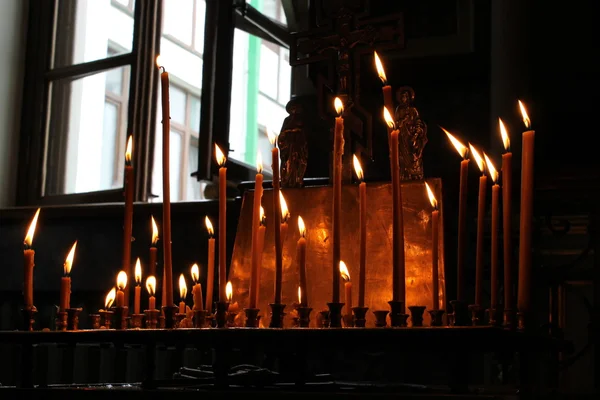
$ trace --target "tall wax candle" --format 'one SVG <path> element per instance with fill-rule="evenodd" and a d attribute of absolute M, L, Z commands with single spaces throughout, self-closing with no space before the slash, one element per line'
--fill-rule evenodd
<path fill-rule="evenodd" d="M 433 192 L 427 183 L 425 183 L 427 194 L 433 209 L 431 216 L 432 226 L 432 296 L 433 310 L 439 310 L 439 213 L 437 200 Z"/>
<path fill-rule="evenodd" d="M 32 242 L 40 211 L 40 208 L 38 208 L 30 224 L 24 240 L 24 276 L 23 291 L 25 308 L 29 308 L 33 307 L 33 273 L 35 252 L 32 248 Z"/>
<path fill-rule="evenodd" d="M 297 243 L 297 259 L 299 275 L 299 280 L 300 284 L 299 288 L 303 294 L 303 296 L 299 296 L 299 302 L 300 306 L 307 307 L 308 305 L 308 296 L 306 272 L 306 250 L 307 246 L 306 233 L 306 228 L 303 219 L 298 215 L 298 225 L 300 237 Z"/>
<path fill-rule="evenodd" d="M 499 287 L 498 278 L 498 272 L 499 244 L 498 240 L 499 222 L 499 213 L 500 185 L 497 183 L 499 174 L 489 157 L 484 152 L 485 161 L 487 168 L 493 183 L 492 189 L 491 210 L 491 280 L 491 309 L 496 309 L 499 303 L 498 298 L 498 291 Z"/>
<path fill-rule="evenodd" d="M 273 204 L 274 226 L 275 252 L 275 267 L 274 304 L 281 304 L 282 290 L 283 262 L 282 257 L 281 226 L 280 192 L 279 150 L 276 144 L 277 142 L 277 136 L 269 130 L 267 131 L 270 143 L 273 147 L 272 152 L 272 163 L 273 179 L 272 183 L 273 187 Z"/>
<path fill-rule="evenodd" d="M 127 275 L 125 271 L 120 271 L 117 276 L 117 282 L 116 303 L 116 307 L 123 307 L 125 306 L 124 301 L 124 291 L 127 285 L 127 281 L 128 279 Z"/>
<path fill-rule="evenodd" d="M 262 268 L 262 261 L 264 248 L 266 228 L 264 209 L 261 205 L 260 210 L 260 223 L 257 235 L 257 263 L 258 267 L 257 271 L 258 275 L 256 282 L 256 287 L 254 293 L 254 301 L 257 305 L 259 296 Z"/>
<path fill-rule="evenodd" d="M 485 222 L 485 212 L 487 185 L 487 177 L 485 173 L 486 168 L 484 159 L 474 147 L 469 144 L 470 150 L 482 175 L 480 176 L 479 183 L 477 222 L 476 251 L 476 274 L 475 297 L 475 305 L 482 305 L 483 295 L 484 256 L 484 244 Z"/>
<path fill-rule="evenodd" d="M 467 238 L 467 207 L 468 167 L 469 162 L 468 157 L 468 148 L 459 141 L 448 131 L 442 128 L 457 151 L 463 159 L 460 166 L 459 202 L 458 227 L 457 260 L 457 301 L 465 301 L 465 265 Z"/>
<path fill-rule="evenodd" d="M 358 307 L 364 307 L 366 280 L 366 213 L 367 209 L 366 184 L 364 181 L 364 174 L 360 162 L 354 154 L 353 159 L 354 168 L 358 179 L 360 181 L 359 188 L 359 258 L 359 276 L 358 299 Z"/>
<path fill-rule="evenodd" d="M 255 293 L 258 287 L 258 251 L 258 232 L 260 224 L 260 210 L 263 191 L 263 178 L 262 169 L 263 169 L 260 151 L 257 155 L 257 173 L 255 177 L 255 185 L 253 201 L 252 227 L 251 236 L 251 275 L 249 297 L 249 308 L 256 308 Z"/>
<path fill-rule="evenodd" d="M 158 233 L 158 228 L 155 221 L 151 215 L 152 234 L 150 250 L 149 261 L 149 269 L 148 267 L 149 275 L 156 276 L 157 255 L 157 251 Z"/>
<path fill-rule="evenodd" d="M 344 315 L 352 315 L 352 306 L 353 308 L 352 299 L 352 284 L 349 272 L 347 267 L 344 261 L 340 261 L 339 269 L 341 276 L 344 281 L 345 303 L 344 307 L 345 309 Z"/>
<path fill-rule="evenodd" d="M 282 253 L 283 250 L 288 230 L 288 221 L 291 215 L 288 209 L 287 204 L 284 197 L 282 192 L 280 190 L 279 195 L 280 202 L 281 218 L 281 224 L 280 228 L 281 234 L 281 239 Z"/>
<path fill-rule="evenodd" d="M 152 276 L 152 275 L 147 278 L 146 282 L 146 286 L 148 293 L 149 296 L 148 307 L 149 310 L 155 310 L 156 308 L 155 295 L 156 284 L 156 280 L 155 276 Z"/>
<path fill-rule="evenodd" d="M 191 276 L 194 284 L 192 289 L 193 301 L 193 310 L 199 311 L 200 310 L 204 310 L 203 300 L 202 295 L 202 288 L 199 282 L 199 268 L 197 264 L 193 264 L 191 268 Z"/>
<path fill-rule="evenodd" d="M 512 153 L 510 149 L 510 140 L 505 126 L 501 119 L 499 119 L 499 125 L 502 139 L 505 151 L 502 157 L 502 195 L 503 217 L 503 250 L 504 272 L 504 309 L 512 312 L 514 305 L 512 290 L 513 285 L 512 282 Z"/>
<path fill-rule="evenodd" d="M 344 120 L 342 115 L 344 108 L 342 101 L 336 96 L 334 103 L 335 109 L 338 115 L 335 120 L 333 160 L 333 232 L 333 260 L 332 277 L 333 281 L 332 294 L 332 303 L 340 303 L 340 278 L 339 269 L 341 254 L 341 234 L 342 176 L 342 158 L 344 150 Z"/>
<path fill-rule="evenodd" d="M 387 79 L 383 65 L 377 53 L 378 52 L 374 52 L 374 59 L 377 72 L 379 77 L 382 82 L 382 88 L 384 108 L 385 108 L 391 112 L 394 112 L 395 110 L 392 93 L 392 87 L 388 84 Z M 389 153 L 391 156 L 392 150 L 392 143 L 391 134 L 394 128 L 388 126 L 388 139 Z M 390 172 L 394 169 L 393 159 L 390 156 Z"/>
<path fill-rule="evenodd" d="M 142 272 L 140 260 L 141 259 L 137 258 L 135 266 L 134 275 L 135 279 L 134 298 L 134 314 L 140 314 L 141 296 Z"/>
<path fill-rule="evenodd" d="M 519 312 L 526 313 L 531 313 L 532 309 L 531 293 L 532 287 L 532 268 L 531 261 L 532 245 L 531 238 L 532 234 L 533 210 L 534 170 L 534 154 L 535 130 L 528 130 L 523 132 L 522 145 L 521 176 L 520 222 L 519 263 L 518 297 L 517 304 Z M 526 129 L 530 129 L 531 123 L 525 107 L 519 99 L 519 105 Z"/>
<path fill-rule="evenodd" d="M 133 209 L 133 192 L 135 183 L 134 178 L 134 172 L 132 164 L 132 136 L 130 135 L 127 142 L 125 157 L 125 180 L 124 184 L 125 190 L 125 209 L 123 231 L 122 269 L 129 275 L 131 274 L 131 249 L 132 231 Z M 129 290 L 128 286 L 125 290 L 124 298 L 125 302 L 124 305 L 128 306 L 129 298 Z"/>
<path fill-rule="evenodd" d="M 70 308 L 71 281 L 70 274 L 73 262 L 77 242 L 76 240 L 66 258 L 63 268 L 64 275 L 61 279 L 60 296 L 60 300 L 59 311 L 64 312 Z"/>
<path fill-rule="evenodd" d="M 226 161 L 226 157 L 219 147 L 215 143 L 215 155 L 217 163 L 219 167 L 219 241 L 218 245 L 219 265 L 219 301 L 224 302 L 226 301 L 225 288 L 227 279 L 226 276 L 226 210 L 227 196 L 226 192 L 227 178 L 227 168 L 224 167 Z"/>
<path fill-rule="evenodd" d="M 160 62 L 160 58 L 157 56 L 157 65 L 162 71 L 160 76 L 161 82 L 162 128 L 163 126 L 162 139 L 162 168 L 163 190 L 163 233 L 164 283 L 163 287 L 166 291 L 163 293 L 165 305 L 169 306 L 174 305 L 173 296 L 172 254 L 171 231 L 170 183 L 170 115 L 169 92 L 169 75 Z"/>
<path fill-rule="evenodd" d="M 206 305 L 206 309 L 210 315 L 212 313 L 213 301 L 214 274 L 215 270 L 215 246 L 214 231 L 213 226 L 207 215 L 205 218 L 205 223 L 208 233 L 209 237 L 208 242 L 208 253 L 207 276 L 207 284 Z"/>
<path fill-rule="evenodd" d="M 187 287 L 184 275 L 182 273 L 179 278 L 180 303 L 179 304 L 179 314 L 186 314 L 186 304 L 185 302 L 187 294 Z"/>

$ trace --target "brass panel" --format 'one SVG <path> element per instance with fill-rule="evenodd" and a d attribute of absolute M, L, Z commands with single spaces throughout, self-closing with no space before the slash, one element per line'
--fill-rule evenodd
<path fill-rule="evenodd" d="M 331 300 L 332 282 L 331 216 L 332 212 L 331 186 L 292 188 L 283 190 L 291 215 L 287 237 L 283 249 L 283 301 L 287 306 L 286 328 L 292 324 L 289 315 L 297 301 L 298 275 L 296 263 L 296 243 L 299 238 L 297 218 L 301 214 L 307 228 L 307 281 L 309 306 L 313 308 L 311 316 L 311 326 L 316 326 L 316 319 L 319 311 L 326 309 L 326 303 Z M 367 326 L 374 326 L 375 319 L 371 311 L 379 309 L 389 309 L 387 302 L 392 299 L 391 242 L 391 183 L 367 183 L 367 260 L 365 304 L 370 309 L 367 315 Z M 405 230 L 407 306 L 424 304 L 429 310 L 432 306 L 431 283 L 431 249 L 432 245 L 430 216 L 432 211 L 423 182 L 403 182 L 402 189 Z M 233 253 L 230 275 L 234 291 L 233 300 L 239 302 L 241 309 L 247 306 L 251 264 L 250 256 L 251 240 L 250 236 L 253 196 L 253 191 L 247 191 L 244 196 Z M 341 255 L 349 269 L 353 283 L 353 305 L 357 306 L 358 296 L 359 256 L 358 185 L 344 185 L 343 190 Z M 268 326 L 269 303 L 273 301 L 274 291 L 274 242 L 272 190 L 264 190 L 262 203 L 267 217 L 267 227 L 263 257 L 258 307 L 262 310 L 261 326 Z M 440 284 L 440 308 L 446 303 L 445 296 L 444 251 L 443 226 L 441 226 L 439 242 L 440 250 L 439 274 Z M 428 181 L 438 200 L 442 224 L 443 216 L 440 177 Z M 425 313 L 425 323 L 429 325 L 429 314 Z"/>

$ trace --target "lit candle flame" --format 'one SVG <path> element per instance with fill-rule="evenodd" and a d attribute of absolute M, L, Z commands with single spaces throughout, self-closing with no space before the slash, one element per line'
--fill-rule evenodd
<path fill-rule="evenodd" d="M 130 135 L 127 142 L 125 155 L 125 159 L 126 165 L 130 165 L 131 164 L 132 154 L 132 135 Z"/>
<path fill-rule="evenodd" d="M 303 220 L 301 216 L 298 216 L 298 227 L 301 237 L 305 237 L 306 233 L 306 228 Z"/>
<path fill-rule="evenodd" d="M 125 271 L 120 271 L 117 276 L 117 288 L 120 290 L 124 290 L 127 284 L 128 277 Z"/>
<path fill-rule="evenodd" d="M 182 273 L 179 278 L 179 288 L 181 301 L 185 301 L 185 300 L 187 293 L 187 287 L 184 275 Z"/>
<path fill-rule="evenodd" d="M 199 278 L 199 268 L 197 264 L 195 263 L 194 263 L 191 268 L 191 276 L 194 283 L 195 284 L 198 282 Z"/>
<path fill-rule="evenodd" d="M 158 227 L 152 215 L 151 217 L 152 233 L 152 237 L 151 241 L 152 245 L 156 245 L 158 241 L 159 237 L 158 236 Z"/>
<path fill-rule="evenodd" d="M 30 224 L 24 240 L 24 244 L 28 247 L 31 247 L 33 239 L 34 234 L 36 227 L 40 211 L 40 208 L 38 208 Z"/>
<path fill-rule="evenodd" d="M 282 219 L 281 223 L 286 223 L 288 220 L 290 216 L 290 212 L 289 212 L 287 204 L 282 192 L 281 191 L 279 192 L 280 206 Z"/>
<path fill-rule="evenodd" d="M 376 51 L 374 53 L 374 58 L 377 72 L 379 77 L 384 85 L 388 84 L 387 83 L 387 80 L 385 72 L 381 61 Z"/>
<path fill-rule="evenodd" d="M 496 183 L 498 179 L 499 175 L 499 173 L 496 169 L 492 162 L 489 158 L 485 152 L 484 153 L 485 163 L 492 179 L 493 183 Z"/>
<path fill-rule="evenodd" d="M 212 224 L 208 216 L 206 216 L 205 219 L 205 225 L 207 229 L 209 236 L 211 236 L 211 238 L 214 234 L 214 229 Z"/>
<path fill-rule="evenodd" d="M 233 292 L 232 285 L 231 281 L 228 281 L 226 285 L 226 298 L 228 302 L 231 302 Z"/>
<path fill-rule="evenodd" d="M 271 129 L 267 128 L 267 130 L 266 131 L 269 142 L 272 146 L 276 146 L 277 138 L 278 134 L 272 131 Z"/>
<path fill-rule="evenodd" d="M 477 165 L 482 173 L 486 172 L 485 171 L 485 163 L 483 158 L 475 148 L 469 143 L 469 147 L 470 151 L 473 155 Z"/>
<path fill-rule="evenodd" d="M 301 304 L 302 302 L 302 291 L 300 285 L 298 288 L 298 304 Z"/>
<path fill-rule="evenodd" d="M 264 225 L 265 223 L 265 212 L 263 207 L 261 205 L 260 210 L 260 221 L 259 221 L 261 225 Z"/>
<path fill-rule="evenodd" d="M 142 271 L 141 264 L 139 256 L 136 261 L 134 272 L 134 275 L 135 281 L 137 285 L 141 285 L 142 279 Z"/>
<path fill-rule="evenodd" d="M 71 249 L 66 258 L 64 265 L 64 275 L 67 276 L 69 275 L 72 267 L 75 252 L 77 244 L 77 241 L 75 241 Z"/>
<path fill-rule="evenodd" d="M 383 112 L 384 120 L 390 129 L 394 129 L 395 128 L 395 124 L 393 119 L 388 109 L 384 105 Z"/>
<path fill-rule="evenodd" d="M 156 64 L 158 68 L 164 68 L 164 66 L 162 64 L 160 55 L 157 55 L 156 60 Z"/>
<path fill-rule="evenodd" d="M 442 128 L 441 128 L 446 134 L 451 142 L 463 159 L 466 159 L 468 154 L 468 148 L 465 146 L 448 131 L 446 129 Z"/>
<path fill-rule="evenodd" d="M 522 100 L 518 100 L 519 107 L 522 115 L 523 121 L 525 125 L 525 126 L 528 130 L 531 126 L 531 121 L 529 117 L 526 109 L 524 105 L 521 101 Z"/>
<path fill-rule="evenodd" d="M 215 144 L 215 158 L 217 163 L 220 167 L 224 165 L 226 161 L 226 158 L 224 154 L 216 143 Z"/>
<path fill-rule="evenodd" d="M 340 98 L 338 97 L 337 96 L 334 100 L 334 107 L 337 113 L 340 117 L 344 110 L 344 106 Z"/>
<path fill-rule="evenodd" d="M 257 171 L 260 175 L 261 174 L 263 170 L 262 157 L 260 151 L 257 154 L 256 163 L 257 161 Z"/>
<path fill-rule="evenodd" d="M 359 160 L 357 156 L 355 155 L 353 155 L 353 163 L 354 169 L 358 179 L 361 181 L 364 179 L 363 171 Z"/>
<path fill-rule="evenodd" d="M 505 150 L 508 151 L 510 150 L 510 141 L 508 133 L 504 123 L 503 122 L 501 118 L 499 118 L 499 127 L 501 135 L 501 136 Z"/>
<path fill-rule="evenodd" d="M 350 281 L 350 274 L 348 269 L 344 261 L 340 261 L 339 264 L 339 268 L 342 279 L 344 279 L 344 281 Z"/>
<path fill-rule="evenodd" d="M 425 184 L 429 200 L 433 208 L 437 210 L 438 203 L 432 190 L 426 181 Z"/>
<path fill-rule="evenodd" d="M 108 293 L 106 296 L 105 301 L 105 308 L 108 309 L 112 305 L 114 301 L 116 296 L 116 292 L 115 288 L 112 288 Z"/>
<path fill-rule="evenodd" d="M 153 276 L 149 276 L 146 281 L 146 286 L 149 296 L 154 296 L 155 294 L 156 282 L 156 278 Z"/>

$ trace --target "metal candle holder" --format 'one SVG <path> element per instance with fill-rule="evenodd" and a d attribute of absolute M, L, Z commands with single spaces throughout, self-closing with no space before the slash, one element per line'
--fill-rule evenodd
<path fill-rule="evenodd" d="M 521 331 L 523 331 L 529 328 L 530 314 L 526 312 L 519 312 L 521 311 L 517 312 L 517 329 Z"/>
<path fill-rule="evenodd" d="M 368 307 L 353 307 L 352 309 L 354 317 L 354 326 L 357 327 L 365 327 L 366 323 L 366 314 L 368 310 Z"/>
<path fill-rule="evenodd" d="M 299 327 L 301 328 L 305 328 L 309 327 L 310 323 L 310 314 L 312 310 L 312 308 L 308 307 L 297 307 L 296 309 L 298 313 L 298 319 Z"/>
<path fill-rule="evenodd" d="M 126 329 L 127 329 L 127 325 L 128 307 L 126 306 L 119 306 L 113 308 L 114 312 L 114 321 L 115 329 L 121 330 Z"/>
<path fill-rule="evenodd" d="M 514 310 L 508 309 L 504 309 L 503 311 L 504 317 L 503 324 L 504 328 L 509 329 L 514 329 L 515 327 L 515 314 Z"/>
<path fill-rule="evenodd" d="M 158 325 L 158 318 L 160 311 L 156 309 L 149 309 L 144 311 L 146 316 L 146 320 L 145 321 L 147 330 L 148 329 L 156 329 Z"/>
<path fill-rule="evenodd" d="M 260 309 L 256 308 L 245 308 L 244 311 L 246 317 L 245 326 L 246 327 L 253 328 L 257 328 L 259 324 L 259 320 L 258 315 L 260 311 Z"/>
<path fill-rule="evenodd" d="M 323 310 L 319 312 L 319 313 L 321 324 L 321 328 L 325 328 L 329 327 L 329 311 L 327 310 Z"/>
<path fill-rule="evenodd" d="M 268 305 L 271 307 L 271 320 L 269 326 L 271 328 L 283 328 L 283 321 L 285 314 L 284 310 L 287 305 L 280 303 L 272 303 Z"/>
<path fill-rule="evenodd" d="M 423 325 L 423 317 L 426 306 L 409 306 L 408 308 L 410 312 L 411 316 L 411 321 L 412 327 L 422 327 Z"/>
<path fill-rule="evenodd" d="M 130 324 L 130 328 L 133 329 L 138 329 L 142 328 L 143 319 L 145 315 L 146 314 L 133 314 L 131 317 Z"/>
<path fill-rule="evenodd" d="M 404 301 L 395 301 L 393 300 L 388 302 L 390 306 L 390 322 L 392 327 L 407 327 L 407 322 L 409 315 L 404 313 L 403 311 Z"/>
<path fill-rule="evenodd" d="M 169 305 L 171 306 L 166 305 L 168 306 L 163 306 L 162 308 L 164 315 L 164 328 L 167 329 L 174 329 L 176 326 L 176 314 L 178 310 L 178 307 L 174 305 Z"/>
<path fill-rule="evenodd" d="M 376 319 L 375 323 L 375 327 L 381 328 L 386 327 L 387 327 L 387 316 L 390 312 L 387 310 L 376 310 L 372 312 L 374 314 Z"/>
<path fill-rule="evenodd" d="M 194 328 L 203 328 L 206 326 L 206 322 L 207 310 L 193 310 L 193 324 Z"/>
<path fill-rule="evenodd" d="M 227 326 L 227 314 L 229 306 L 229 302 L 226 302 L 220 301 L 216 303 L 216 311 L 215 316 L 216 324 L 217 328 L 226 328 Z"/>
<path fill-rule="evenodd" d="M 346 314 L 342 316 L 342 319 L 345 327 L 354 327 L 354 315 L 352 314 Z"/>
<path fill-rule="evenodd" d="M 176 324 L 175 327 L 178 328 L 181 326 L 181 322 L 186 318 L 186 314 L 184 313 L 176 313 L 175 316 L 176 320 Z"/>
<path fill-rule="evenodd" d="M 91 321 L 91 328 L 94 329 L 100 329 L 101 323 L 101 319 L 100 314 L 90 314 L 89 317 Z"/>
<path fill-rule="evenodd" d="M 227 315 L 227 326 L 230 327 L 235 327 L 235 319 L 238 313 L 234 312 L 229 312 L 228 310 Z"/>
<path fill-rule="evenodd" d="M 106 329 L 111 329 L 112 320 L 113 316 L 113 311 L 107 310 L 100 310 L 99 312 L 102 318 L 102 326 Z"/>
<path fill-rule="evenodd" d="M 471 323 L 468 312 L 468 308 L 466 303 L 460 300 L 454 300 L 449 302 L 452 306 L 453 312 L 449 316 L 450 321 L 450 325 L 455 326 L 466 326 L 471 325 Z"/>
<path fill-rule="evenodd" d="M 489 325 L 494 326 L 500 326 L 502 322 L 500 310 L 496 307 L 492 307 L 487 310 L 488 317 L 488 321 Z"/>
<path fill-rule="evenodd" d="M 329 328 L 338 328 L 342 327 L 342 316 L 341 311 L 345 304 L 345 303 L 336 302 L 338 303 L 329 302 L 327 305 L 329 309 Z"/>
<path fill-rule="evenodd" d="M 472 327 L 473 326 L 479 326 L 483 324 L 484 320 L 484 308 L 479 305 L 469 305 L 468 308 L 471 314 Z"/>
<path fill-rule="evenodd" d="M 67 330 L 72 331 L 77 331 L 78 329 L 79 317 L 78 319 L 79 314 L 82 310 L 82 308 L 70 308 L 66 310 L 67 314 Z"/>
<path fill-rule="evenodd" d="M 34 330 L 35 322 L 35 317 L 37 313 L 37 308 L 34 306 L 28 306 L 30 307 L 25 307 L 21 309 L 22 318 L 23 324 L 23 330 L 26 331 L 32 331 Z"/>
<path fill-rule="evenodd" d="M 430 326 L 434 327 L 438 327 L 443 325 L 443 315 L 445 312 L 445 310 L 441 310 L 437 309 L 439 310 L 428 310 L 429 314 L 430 314 L 431 318 Z"/>
<path fill-rule="evenodd" d="M 66 331 L 67 329 L 67 321 L 68 317 L 66 311 L 62 311 L 57 313 L 57 316 L 55 322 L 57 332 L 58 331 Z"/>

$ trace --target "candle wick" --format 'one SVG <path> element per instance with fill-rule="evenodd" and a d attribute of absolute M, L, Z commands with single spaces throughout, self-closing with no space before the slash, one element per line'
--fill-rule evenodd
<path fill-rule="evenodd" d="M 163 66 L 159 66 L 159 70 L 162 70 L 162 73 L 165 73 L 166 71 L 165 67 Z"/>

